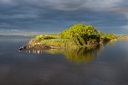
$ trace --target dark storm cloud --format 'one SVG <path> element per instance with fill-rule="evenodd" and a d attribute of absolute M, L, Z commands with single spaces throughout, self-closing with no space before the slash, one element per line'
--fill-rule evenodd
<path fill-rule="evenodd" d="M 126 7 L 128 6 L 126 2 L 128 1 L 124 0 L 69 0 L 71 1 L 67 0 L 1 0 L 0 3 L 0 29 L 4 30 L 5 29 L 13 29 L 30 31 L 30 30 L 35 32 L 35 30 L 44 31 L 48 31 L 61 32 L 62 30 L 67 29 L 71 26 L 78 23 L 87 24 L 89 24 L 97 27 L 104 26 L 108 26 L 110 27 L 115 24 L 119 22 L 121 24 L 117 24 L 117 26 L 123 26 L 127 19 L 126 20 L 127 15 L 127 11 Z M 101 26 L 100 23 L 103 23 Z M 112 22 L 113 24 L 110 23 Z M 121 16 L 121 20 L 120 18 Z"/>

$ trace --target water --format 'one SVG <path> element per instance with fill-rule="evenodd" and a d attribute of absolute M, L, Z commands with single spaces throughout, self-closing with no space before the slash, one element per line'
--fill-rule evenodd
<path fill-rule="evenodd" d="M 111 42 L 107 43 L 104 45 L 100 45 L 98 46 L 94 49 L 87 49 L 83 48 L 74 50 L 67 49 L 63 49 L 41 50 L 19 51 L 18 48 L 29 41 L 33 37 L 16 37 L 0 36 L 0 85 L 128 85 L 128 78 L 127 74 L 128 70 L 128 40 L 119 40 L 115 42 Z"/>

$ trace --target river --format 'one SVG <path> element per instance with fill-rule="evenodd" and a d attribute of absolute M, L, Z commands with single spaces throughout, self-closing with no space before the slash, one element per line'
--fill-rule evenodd
<path fill-rule="evenodd" d="M 72 50 L 66 49 L 61 49 L 41 50 L 36 50 L 18 51 L 19 47 L 26 43 L 30 41 L 32 37 L 28 37 L 10 36 L 0 36 L 0 85 L 128 85 L 128 55 L 128 39 L 125 39 L 107 43 L 103 45 L 98 46 L 93 49 L 88 49 L 84 48 Z"/>

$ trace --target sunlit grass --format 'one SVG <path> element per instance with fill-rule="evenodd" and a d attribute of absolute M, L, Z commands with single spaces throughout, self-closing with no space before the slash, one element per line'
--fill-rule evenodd
<path fill-rule="evenodd" d="M 49 39 L 45 40 L 42 40 L 41 42 L 42 44 L 51 45 L 58 47 L 66 47 L 75 48 L 79 47 L 75 41 L 74 40 L 66 39 Z"/>

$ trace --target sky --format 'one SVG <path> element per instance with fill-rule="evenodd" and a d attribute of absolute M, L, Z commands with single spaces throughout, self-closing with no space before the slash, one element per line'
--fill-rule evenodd
<path fill-rule="evenodd" d="M 20 35 L 29 34 L 58 34 L 62 32 L 63 30 L 68 29 L 72 26 L 79 23 L 88 25 L 92 25 L 93 27 L 97 29 L 103 33 L 114 33 L 118 35 L 127 34 L 128 34 L 128 0 L 0 0 L 0 34 L 22 34 Z"/>

